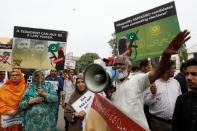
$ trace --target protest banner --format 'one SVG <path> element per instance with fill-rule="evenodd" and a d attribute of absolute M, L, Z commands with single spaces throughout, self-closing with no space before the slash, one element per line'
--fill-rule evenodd
<path fill-rule="evenodd" d="M 101 95 L 99 94 L 95 94 L 91 107 L 91 108 L 86 119 L 87 119 L 84 129 L 84 131 L 93 130 L 98 131 L 102 130 L 103 131 L 145 131 L 145 129 L 135 121 L 128 117 L 118 109 L 109 101 Z"/>
<path fill-rule="evenodd" d="M 12 39 L 10 38 L 0 37 L 0 71 L 11 71 L 12 69 L 11 63 L 12 47 Z"/>
<path fill-rule="evenodd" d="M 67 38 L 68 33 L 65 31 L 61 31 L 44 29 L 21 27 L 15 26 L 14 29 L 13 51 L 12 60 L 13 68 L 35 69 L 50 69 L 54 67 L 58 70 L 63 70 L 64 68 L 65 57 L 64 55 Z"/>
<path fill-rule="evenodd" d="M 172 39 L 180 30 L 174 2 L 171 2 L 160 6 L 141 13 L 135 15 L 118 21 L 114 22 L 116 39 L 118 46 L 119 54 L 124 54 L 129 56 L 134 60 L 138 60 L 146 58 L 151 57 L 159 56 L 167 46 L 168 44 Z"/>

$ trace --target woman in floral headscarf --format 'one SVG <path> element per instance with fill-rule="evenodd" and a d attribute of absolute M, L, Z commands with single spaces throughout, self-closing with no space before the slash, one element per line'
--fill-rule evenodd
<path fill-rule="evenodd" d="M 25 111 L 24 112 L 24 125 L 25 131 L 56 131 L 56 121 L 55 117 L 56 109 L 58 98 L 56 91 L 50 83 L 45 83 L 44 80 L 44 76 L 43 72 L 39 71 L 36 71 L 35 73 L 34 71 L 32 83 L 29 88 L 22 97 L 21 101 L 19 105 L 19 110 Z"/>
<path fill-rule="evenodd" d="M 0 116 L 4 115 L 15 116 L 17 114 L 18 110 L 18 106 L 22 95 L 24 94 L 26 87 L 25 81 L 22 72 L 20 70 L 14 69 L 10 74 L 10 76 L 8 80 L 1 86 L 0 91 Z M 16 131 L 22 130 L 22 126 L 20 125 L 15 125 L 13 126 L 12 126 L 5 128 L 0 127 L 0 130 L 3 131 L 18 130 Z"/>

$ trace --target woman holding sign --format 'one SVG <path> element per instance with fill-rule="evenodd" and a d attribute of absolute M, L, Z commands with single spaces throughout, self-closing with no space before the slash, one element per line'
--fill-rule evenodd
<path fill-rule="evenodd" d="M 86 86 L 84 81 L 83 74 L 79 74 L 76 78 L 75 92 L 72 94 L 67 105 L 65 109 L 65 117 L 69 122 L 69 126 L 68 131 L 82 131 L 82 122 L 84 118 L 85 114 L 86 115 L 85 111 L 75 112 L 75 111 L 72 106 L 72 104 L 84 94 L 87 90 Z"/>
<path fill-rule="evenodd" d="M 22 127 L 21 123 L 22 123 L 21 119 L 22 118 L 17 115 L 18 111 L 18 105 L 20 101 L 22 95 L 24 94 L 26 87 L 25 81 L 22 73 L 20 70 L 14 69 L 14 70 L 10 72 L 10 75 L 8 80 L 1 86 L 0 91 L 0 122 L 3 122 L 1 123 L 0 124 L 0 131 L 6 131 L 11 130 L 22 131 Z"/>
<path fill-rule="evenodd" d="M 25 131 L 56 131 L 56 119 L 55 117 L 56 109 L 58 98 L 56 91 L 50 83 L 45 83 L 44 80 L 44 76 L 43 72 L 39 71 L 34 72 L 32 79 L 33 77 L 32 83 L 29 88 L 22 97 L 21 101 L 19 105 L 19 109 L 22 111 L 24 111 L 24 123 Z"/>

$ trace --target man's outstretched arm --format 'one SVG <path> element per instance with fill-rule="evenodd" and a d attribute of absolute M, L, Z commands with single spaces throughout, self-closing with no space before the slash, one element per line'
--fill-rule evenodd
<path fill-rule="evenodd" d="M 167 48 L 164 51 L 161 57 L 161 60 L 158 67 L 157 66 L 156 70 L 150 72 L 148 76 L 150 83 L 154 82 L 157 79 L 166 71 L 169 65 L 171 56 L 172 55 L 177 53 L 179 49 L 183 44 L 184 43 L 192 37 L 189 36 L 190 32 L 188 30 L 184 30 L 184 31 L 179 32 L 173 39 L 169 44 Z"/>

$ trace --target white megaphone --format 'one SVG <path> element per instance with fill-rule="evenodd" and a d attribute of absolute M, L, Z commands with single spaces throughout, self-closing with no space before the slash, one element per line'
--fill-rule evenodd
<path fill-rule="evenodd" d="M 105 88 L 108 88 L 112 87 L 112 82 L 116 79 L 118 78 L 119 74 L 119 72 L 115 69 L 111 68 L 113 67 L 108 67 L 97 64 L 93 64 L 89 65 L 85 70 L 84 75 L 85 82 L 88 89 L 93 92 L 96 93 L 104 91 Z"/>

